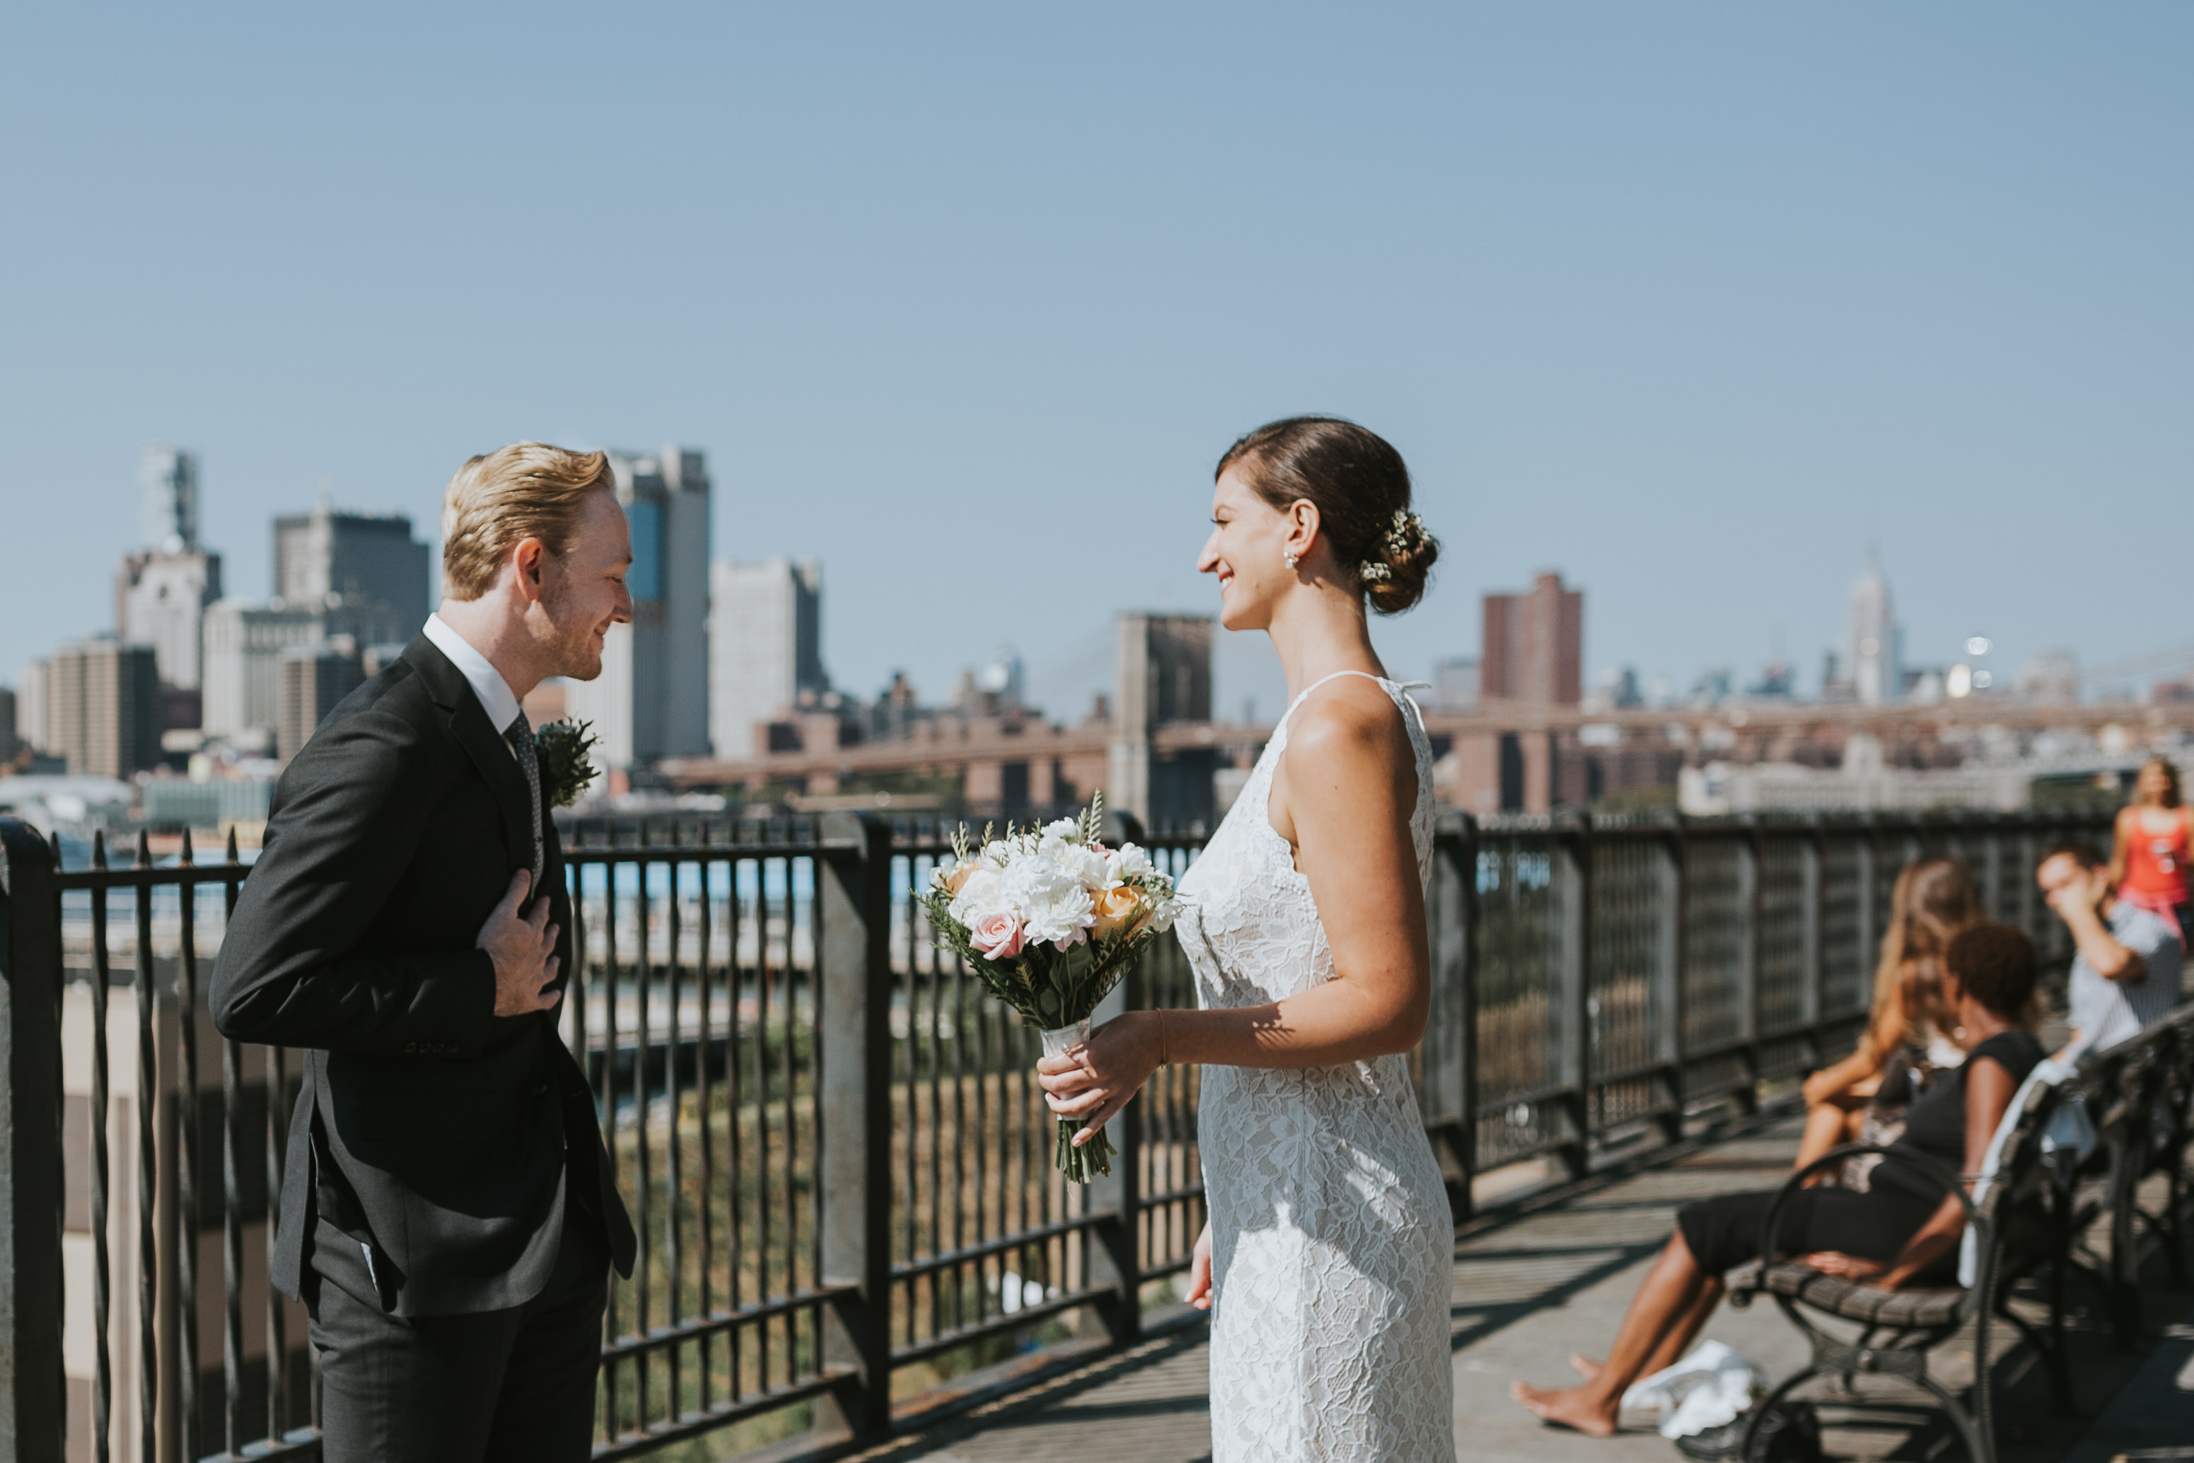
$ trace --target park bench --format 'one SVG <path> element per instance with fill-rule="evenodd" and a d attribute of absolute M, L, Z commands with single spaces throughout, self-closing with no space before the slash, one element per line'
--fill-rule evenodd
<path fill-rule="evenodd" d="M 2185 1277 L 2185 1158 L 2194 1093 L 2194 1005 L 2104 1052 L 2089 1054 L 2070 1077 L 2053 1063 L 2022 1087 L 1992 1149 L 1994 1160 L 1969 1196 L 1963 1176 L 1910 1152 L 1900 1154 L 1966 1208 L 1968 1234 L 1959 1283 L 1920 1283 L 1893 1290 L 1820 1273 L 1775 1249 L 1774 1238 L 1784 1205 L 1814 1174 L 1840 1172 L 1846 1159 L 1888 1152 L 1883 1145 L 1843 1146 L 1790 1176 L 1763 1220 L 1761 1259 L 1726 1276 L 1734 1305 L 1768 1293 L 1811 1343 L 1812 1359 L 1753 1408 L 1742 1455 L 1750 1458 L 1764 1422 L 1797 1388 L 1823 1375 L 1841 1379 L 1846 1394 L 1862 1373 L 1899 1379 L 1933 1396 L 1978 1463 L 1994 1463 L 1992 1330 L 2006 1322 L 2037 1350 L 2059 1407 L 2074 1410 L 2065 1329 L 2069 1284 L 2076 1276 L 2097 1290 L 2126 1344 L 2140 1337 L 2139 1239 L 2143 1229 L 2160 1241 L 2179 1284 Z M 1928 1355 L 1970 1326 L 1973 1334 L 1970 1402 L 1962 1401 L 1928 1371 Z M 2029 1279 L 2042 1286 L 2048 1314 L 2039 1325 L 2010 1306 L 2015 1287 Z M 2138 1198 L 2143 1181 L 2159 1173 L 2167 1179 L 2161 1205 L 2145 1208 Z M 2086 1238 L 2106 1221 L 2111 1243 L 2108 1257 L 2095 1256 Z M 1837 1398 L 1839 1406 L 1881 1405 L 1853 1394 Z M 2073 1141 L 2084 1117 L 2093 1145 Z"/>

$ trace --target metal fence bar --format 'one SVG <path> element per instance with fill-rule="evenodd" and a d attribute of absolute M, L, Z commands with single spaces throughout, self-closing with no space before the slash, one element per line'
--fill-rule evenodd
<path fill-rule="evenodd" d="M 243 1300 L 244 1247 L 241 1208 L 241 1180 L 244 1146 L 241 1092 L 243 1055 L 241 1042 L 224 1037 L 222 1045 L 223 1117 L 223 1203 L 222 1226 L 224 1265 L 224 1447 L 233 1455 L 250 1439 L 242 1394 L 244 1359 Z M 270 1402 L 267 1431 L 274 1436 L 279 1424 Z M 270 1317 L 278 1306 L 270 1286 Z"/>
<path fill-rule="evenodd" d="M 648 885 L 651 866 L 643 856 L 652 830 L 648 823 L 638 829 L 642 856 L 633 863 L 636 885 L 632 902 L 635 916 L 634 961 L 630 982 L 634 993 L 633 1150 L 633 1225 L 639 1243 L 633 1276 L 633 1333 L 643 1337 L 652 1330 L 654 1237 L 651 1216 L 653 1205 L 648 1067 L 651 1053 L 651 998 L 655 976 L 650 956 L 651 899 Z M 633 1355 L 633 1387 L 641 1425 L 645 1427 L 650 1401 L 650 1363 L 652 1348 L 638 1348 Z"/>
<path fill-rule="evenodd" d="M 698 1281 L 697 1311 L 704 1318 L 715 1312 L 714 1196 L 716 1192 L 713 1131 L 713 1091 L 710 1074 L 714 1035 L 714 993 L 709 886 L 710 864 L 704 860 L 697 865 L 698 897 L 696 904 L 697 1010 L 696 1028 L 699 1057 L 695 1064 L 695 1094 L 698 1128 L 695 1156 L 698 1188 L 696 1250 Z M 705 1413 L 716 1404 L 714 1368 L 717 1335 L 712 1331 L 700 1338 L 697 1360 L 699 1408 Z"/>
<path fill-rule="evenodd" d="M 1689 1010 L 1687 968 L 1690 946 L 1691 854 L 1691 822 L 1678 813 L 1669 834 L 1672 879 L 1670 957 L 1668 974 L 1668 1050 L 1671 1113 L 1662 1133 L 1669 1142 L 1681 1138 L 1689 1097 Z"/>
<path fill-rule="evenodd" d="M 92 1088 L 89 1105 L 92 1146 L 91 1222 L 94 1251 L 93 1285 L 95 1368 L 93 1395 L 93 1463 L 111 1463 L 112 1367 L 110 1338 L 111 1270 L 108 1223 L 110 1160 L 107 1117 L 110 1097 L 110 1046 L 108 1026 L 108 989 L 111 976 L 107 932 L 107 890 L 97 888 L 91 892 L 92 985 L 91 1006 Z M 93 840 L 92 868 L 103 871 L 107 864 L 103 832 L 97 832 Z"/>
<path fill-rule="evenodd" d="M 873 1435 L 889 1425 L 891 1363 L 891 1130 L 890 927 L 892 861 L 889 828 L 871 815 L 833 814 L 822 831 L 831 854 L 819 863 L 817 882 L 820 1006 L 816 1060 L 820 1069 L 819 1190 L 830 1198 L 820 1214 L 821 1280 L 852 1287 L 833 1301 L 823 1318 L 822 1361 L 825 1371 L 843 1374 L 829 1396 L 837 1422 L 855 1435 Z"/>
<path fill-rule="evenodd" d="M 1767 1068 L 1763 1046 L 1764 1007 L 1763 910 L 1766 881 L 1766 860 L 1764 834 L 1757 816 L 1746 815 L 1746 835 L 1737 841 L 1740 895 L 1737 902 L 1744 932 L 1738 947 L 1740 960 L 1738 986 L 1742 994 L 1741 1030 L 1746 1044 L 1746 1077 L 1737 1094 L 1739 1103 L 1749 1109 L 1757 1105 L 1758 1085 Z"/>
<path fill-rule="evenodd" d="M 1561 1153 L 1573 1176 L 1585 1173 L 1589 1162 L 1589 1142 L 1601 1119 L 1595 1099 L 1596 1049 L 1599 1045 L 1600 1007 L 1594 988 L 1593 892 L 1594 876 L 1591 819 L 1578 817 L 1555 844 L 1564 860 L 1552 887 L 1562 893 L 1560 917 L 1565 955 L 1562 972 L 1567 1048 L 1564 1078 L 1575 1085 L 1570 1102 L 1572 1140 Z"/>
<path fill-rule="evenodd" d="M 1805 920 L 1804 935 L 1802 1021 L 1817 1033 L 1823 1023 L 1823 985 L 1824 859 L 1819 819 L 1812 818 L 1802 848 L 1804 879 L 1803 907 Z M 1821 1049 L 1817 1038 L 1811 1045 L 1808 1056 L 1817 1065 L 1821 1060 Z"/>
<path fill-rule="evenodd" d="M 178 1398 L 183 1444 L 187 1456 L 201 1452 L 198 1382 L 199 1353 L 197 1280 L 200 1209 L 197 1192 L 198 1158 L 197 966 L 195 944 L 195 887 L 186 885 L 178 888 L 178 953 L 176 1003 L 178 1019 L 178 1092 L 175 1209 L 179 1217 L 176 1275 L 179 1327 Z M 178 865 L 188 868 L 193 862 L 190 838 L 185 832 Z"/>
<path fill-rule="evenodd" d="M 1111 1292 L 1094 1308 L 1114 1345 L 1132 1345 L 1141 1338 L 1141 1254 L 1140 1229 L 1145 1095 L 1139 1092 L 1104 1128 L 1115 1149 L 1110 1172 L 1084 1187 L 1084 1208 L 1104 1216 L 1087 1237 L 1085 1287 Z M 1147 1005 L 1143 961 L 1130 968 L 1094 1014 L 1099 1021 Z M 1140 822 L 1130 815 L 1114 813 L 1106 818 L 1102 837 L 1111 847 L 1143 842 L 1145 835 Z"/>
<path fill-rule="evenodd" d="M 66 1389 L 61 1346 L 64 1309 L 61 1254 L 65 1186 L 62 1125 L 62 950 L 55 852 L 23 823 L 0 819 L 0 1463 L 44 1463 L 64 1456 Z"/>
<path fill-rule="evenodd" d="M 618 1168 L 617 1097 L 620 972 L 618 957 L 618 894 L 615 862 L 605 858 L 602 929 L 606 954 L 603 966 L 602 995 L 604 1014 L 604 1036 L 599 1117 L 604 1129 L 613 1183 L 622 1190 Z M 608 1363 L 602 1369 L 604 1431 L 614 1438 L 621 1429 L 620 1388 L 622 1368 Z M 605 1308 L 604 1327 L 605 1340 L 612 1343 L 619 1339 L 620 1287 L 611 1282 Z M 647 1260 L 644 1209 L 634 1213 L 637 1242 L 636 1274 L 643 1273 Z M 576 909 L 584 892 L 575 890 L 573 900 Z"/>
<path fill-rule="evenodd" d="M 158 1463 L 160 1421 L 158 1408 L 161 1317 L 158 1305 L 159 1253 L 158 1202 L 163 1185 L 159 1184 L 157 1015 L 159 1004 L 154 982 L 150 885 L 135 886 L 135 1002 L 138 1028 L 136 1105 L 139 1170 L 138 1198 L 140 1372 L 138 1382 L 140 1424 L 139 1447 L 143 1463 Z M 150 867 L 149 837 L 140 829 L 135 864 L 139 868 Z"/>

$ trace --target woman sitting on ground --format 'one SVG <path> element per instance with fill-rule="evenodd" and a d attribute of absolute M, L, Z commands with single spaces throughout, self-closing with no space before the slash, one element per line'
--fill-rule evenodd
<path fill-rule="evenodd" d="M 1942 983 L 1946 1006 L 1962 1031 L 1967 1060 L 1910 1105 L 1904 1134 L 1873 1173 L 1868 1192 L 1809 1187 L 1792 1196 L 1780 1215 L 1777 1245 L 1819 1270 L 1893 1289 L 1919 1278 L 1938 1283 L 1952 1279 L 1965 1216 L 1959 1199 L 1898 1153 L 1924 1154 L 1958 1173 L 1975 1175 L 2019 1085 L 2044 1053 L 2028 1025 L 2037 973 L 2033 941 L 2017 927 L 1983 921 L 1955 936 L 1944 953 Z M 1635 1379 L 1666 1367 L 1684 1354 L 1724 1293 L 1723 1274 L 1757 1257 L 1761 1227 L 1778 1191 L 1723 1195 L 1679 1210 L 1678 1228 L 1647 1275 L 1603 1364 L 1572 1358 L 1584 1385 L 1551 1390 L 1513 1383 L 1512 1396 L 1543 1420 L 1604 1438 L 1615 1432 L 1620 1398 Z"/>
<path fill-rule="evenodd" d="M 1869 1024 L 1851 1056 L 1810 1076 L 1802 1087 L 1808 1115 L 1795 1166 L 1802 1168 L 1841 1144 L 1860 1141 L 1865 1114 L 1894 1059 L 1902 1055 L 1910 1070 L 1955 1067 L 1964 1060 L 1941 989 L 1940 966 L 1943 951 L 1958 933 L 1982 920 L 1976 884 L 1967 866 L 1953 859 L 1932 856 L 1907 865 L 1895 882 L 1890 919 L 1882 941 Z M 1914 1094 L 1898 1092 L 1892 1099 L 1900 1108 Z"/>

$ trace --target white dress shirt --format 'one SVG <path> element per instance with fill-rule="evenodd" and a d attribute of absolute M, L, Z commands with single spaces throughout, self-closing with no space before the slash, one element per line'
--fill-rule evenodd
<path fill-rule="evenodd" d="M 2145 968 L 2140 979 L 2107 980 L 2081 955 L 2075 959 L 2070 972 L 2070 1024 L 2079 1035 L 2066 1051 L 2069 1060 L 2088 1050 L 2102 1051 L 2136 1035 L 2174 1009 L 2181 1000 L 2182 943 L 2176 921 L 2121 900 L 2116 902 L 2105 922 L 2113 939 L 2142 958 Z"/>
<path fill-rule="evenodd" d="M 436 614 L 431 614 L 422 632 L 456 667 L 470 685 L 499 737 L 505 735 L 521 711 L 520 700 L 490 661 Z"/>

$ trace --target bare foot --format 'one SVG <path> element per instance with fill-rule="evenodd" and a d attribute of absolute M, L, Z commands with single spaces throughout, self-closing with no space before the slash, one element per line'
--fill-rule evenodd
<path fill-rule="evenodd" d="M 1511 1395 L 1524 1408 L 1548 1423 L 1571 1428 L 1592 1437 L 1606 1438 L 1615 1434 L 1617 1421 L 1617 1400 L 1599 1397 L 1590 1386 L 1564 1389 L 1541 1389 L 1518 1381 L 1511 1384 Z"/>
<path fill-rule="evenodd" d="M 1582 1355 L 1573 1353 L 1569 1360 L 1571 1367 L 1588 1383 L 1597 1381 L 1603 1369 L 1603 1363 L 1593 1360 Z"/>

